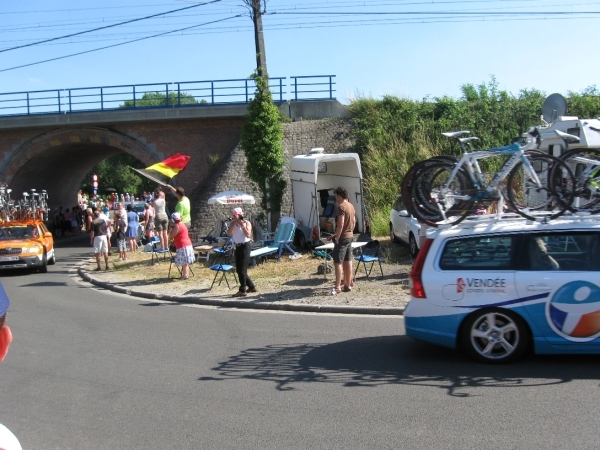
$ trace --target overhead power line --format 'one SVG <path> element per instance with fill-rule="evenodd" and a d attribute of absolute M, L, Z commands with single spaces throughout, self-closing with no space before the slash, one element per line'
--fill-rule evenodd
<path fill-rule="evenodd" d="M 0 73 L 12 70 L 44 63 L 63 59 L 84 54 L 115 47 L 164 35 L 170 34 L 202 26 L 221 22 L 243 16 L 243 14 L 240 14 L 226 18 L 186 27 L 157 34 L 119 43 L 98 48 L 75 53 L 32 63 L 17 66 L 0 70 Z"/>
<path fill-rule="evenodd" d="M 327 11 L 311 12 L 292 11 L 272 12 L 265 13 L 265 15 L 334 15 L 338 16 L 353 15 L 359 15 L 363 16 L 372 15 L 420 15 L 424 16 L 431 15 L 452 15 L 456 16 L 465 15 L 522 15 L 535 16 L 578 15 L 600 15 L 600 11 L 547 11 L 543 12 L 539 11 L 487 11 L 483 10 L 477 11 L 462 11 L 453 10 L 449 11 L 421 11 L 399 12 L 331 12 Z"/>
<path fill-rule="evenodd" d="M 101 30 L 124 25 L 165 15 L 202 6 L 219 2 L 223 0 L 212 0 L 207 2 L 193 5 L 186 7 L 151 15 L 138 18 L 114 24 L 96 28 L 66 35 L 22 45 L 0 50 L 0 53 L 41 44 L 76 36 Z"/>

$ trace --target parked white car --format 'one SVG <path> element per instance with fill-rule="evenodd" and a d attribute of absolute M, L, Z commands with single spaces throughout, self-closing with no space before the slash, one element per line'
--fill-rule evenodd
<path fill-rule="evenodd" d="M 403 201 L 402 196 L 398 196 L 395 201 L 390 213 L 390 221 L 389 225 L 390 233 L 390 238 L 392 242 L 402 242 L 408 245 L 410 253 L 413 258 L 416 257 L 419 251 L 419 231 L 421 226 L 417 220 L 407 211 Z"/>
<path fill-rule="evenodd" d="M 459 225 L 443 228 L 428 234 L 410 274 L 411 300 L 404 313 L 406 332 L 412 338 L 452 348 L 462 348 L 472 357 L 483 362 L 500 363 L 514 360 L 530 347 L 536 354 L 581 353 L 600 353 L 600 223 L 600 215 L 583 218 L 560 218 L 546 223 L 529 221 L 525 219 L 493 219 L 474 216 Z"/>

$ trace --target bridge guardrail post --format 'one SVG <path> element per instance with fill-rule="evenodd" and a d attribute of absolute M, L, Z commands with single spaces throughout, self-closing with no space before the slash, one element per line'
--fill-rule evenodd
<path fill-rule="evenodd" d="M 58 111 L 59 113 L 63 112 L 61 110 L 61 103 L 60 90 L 57 90 L 58 107 Z"/>
<path fill-rule="evenodd" d="M 72 102 L 71 95 L 71 91 L 69 88 L 68 92 L 69 106 L 69 112 L 72 112 Z"/>
<path fill-rule="evenodd" d="M 135 110 L 136 107 L 136 86 L 134 85 L 132 86 L 133 90 L 133 106 Z"/>
<path fill-rule="evenodd" d="M 100 88 L 101 100 L 101 110 L 104 110 L 103 105 L 103 88 Z"/>
<path fill-rule="evenodd" d="M 29 116 L 30 112 L 30 107 L 29 96 L 29 92 L 26 93 L 27 105 L 27 113 Z"/>

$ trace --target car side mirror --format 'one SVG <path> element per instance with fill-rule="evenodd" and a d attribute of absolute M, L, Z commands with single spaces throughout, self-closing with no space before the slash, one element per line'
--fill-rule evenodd
<path fill-rule="evenodd" d="M 49 238 L 53 237 L 51 232 L 48 231 L 44 233 L 44 237 Z"/>
<path fill-rule="evenodd" d="M 399 210 L 399 215 L 403 217 L 410 217 L 410 214 L 405 210 L 401 210 L 400 212 Z"/>

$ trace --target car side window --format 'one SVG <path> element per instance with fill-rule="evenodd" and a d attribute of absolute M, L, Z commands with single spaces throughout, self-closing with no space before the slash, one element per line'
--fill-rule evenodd
<path fill-rule="evenodd" d="M 507 270 L 514 269 L 512 262 L 515 245 L 515 237 L 510 235 L 502 235 L 498 236 L 484 236 L 468 238 L 462 238 L 449 240 L 445 245 L 443 249 L 439 265 L 442 270 L 466 270 L 470 269 L 483 270 Z"/>
<path fill-rule="evenodd" d="M 600 240 L 600 234 L 596 232 L 566 232 L 562 233 L 555 233 L 537 234 L 528 236 L 528 242 L 526 247 L 528 251 L 528 265 L 527 270 L 537 271 L 544 270 L 575 271 L 600 271 L 600 263 L 598 255 Z"/>
<path fill-rule="evenodd" d="M 404 205 L 403 201 L 401 196 L 398 196 L 395 201 L 393 209 L 396 211 L 398 211 L 405 210 L 406 208 Z"/>

